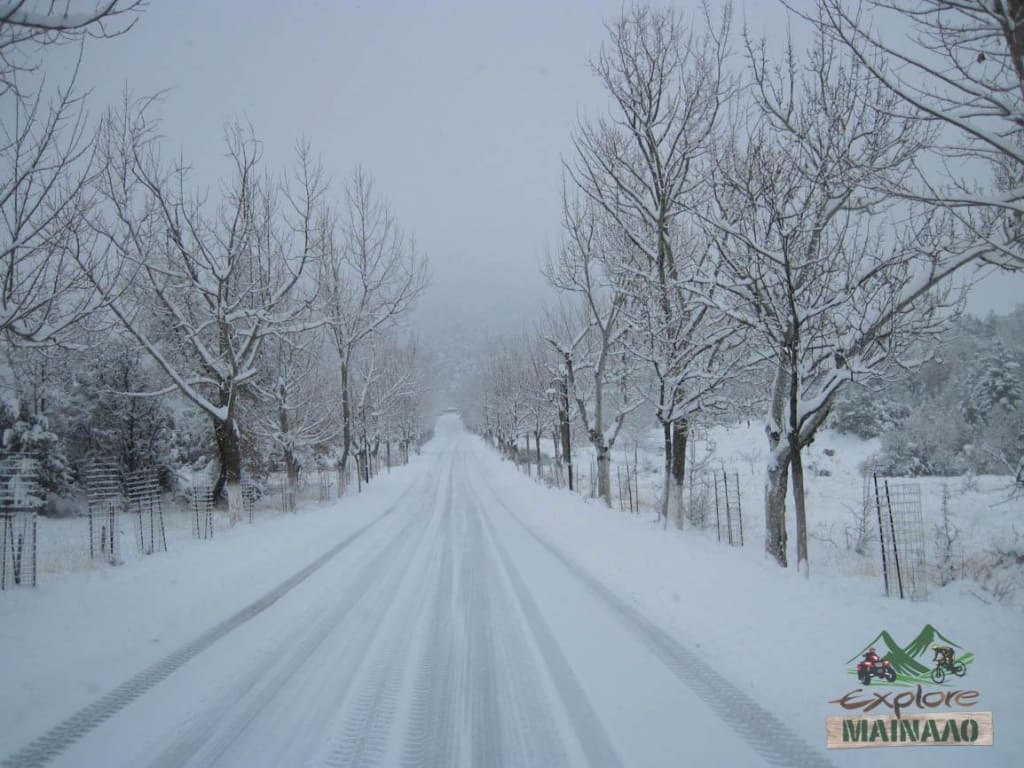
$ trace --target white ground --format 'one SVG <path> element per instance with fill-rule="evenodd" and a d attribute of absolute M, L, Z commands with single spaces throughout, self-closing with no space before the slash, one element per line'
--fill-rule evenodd
<path fill-rule="evenodd" d="M 646 522 L 535 484 L 499 459 L 448 415 L 422 457 L 343 501 L 219 533 L 213 541 L 178 541 L 171 551 L 112 568 L 42 574 L 39 588 L 0 594 L 0 762 L 6 765 L 123 766 L 236 765 L 633 766 L 862 765 L 1019 765 L 1024 763 L 1024 734 L 1015 724 L 1024 710 L 1024 615 L 948 588 L 923 604 L 883 599 L 874 577 L 818 573 L 809 581 L 764 562 L 757 546 L 731 549 L 692 531 L 661 531 Z M 883 628 L 906 643 L 927 622 L 977 654 L 963 685 L 981 691 L 980 709 L 994 712 L 995 747 L 872 749 L 828 753 L 824 748 L 824 716 L 838 712 L 828 701 L 853 688 L 844 662 Z"/>
<path fill-rule="evenodd" d="M 1011 476 L 979 476 L 971 477 L 894 478 L 893 482 L 920 485 L 925 544 L 932 582 L 937 559 L 935 528 L 940 522 L 944 487 L 953 524 L 960 529 L 954 555 L 956 574 L 966 578 L 947 587 L 946 591 L 975 593 L 975 600 L 999 601 L 989 590 L 1005 594 L 1005 602 L 1024 608 L 1024 568 L 990 572 L 991 550 L 1006 543 L 1016 530 L 1024 537 L 1024 494 L 1015 493 Z M 871 519 L 868 546 L 863 556 L 852 551 L 854 514 L 861 509 L 864 486 L 863 468 L 881 448 L 879 439 L 866 440 L 824 429 L 804 455 L 811 572 L 816 576 L 840 575 L 877 578 L 877 589 L 882 590 L 881 558 L 878 552 L 878 529 Z M 695 456 L 699 474 L 726 470 L 730 480 L 738 474 L 746 545 L 760 551 L 764 537 L 763 508 L 765 468 L 768 456 L 763 424 L 754 423 L 715 427 L 700 435 L 687 456 Z M 657 430 L 635 432 L 617 443 L 612 473 L 614 506 L 619 508 L 618 481 L 625 482 L 624 467 L 633 472 L 635 454 L 638 465 L 641 510 L 647 518 L 653 517 L 661 489 L 661 437 Z M 581 487 L 589 492 L 592 457 L 584 452 Z M 789 560 L 795 564 L 795 538 L 791 505 L 789 511 Z M 702 535 L 715 539 L 713 525 Z"/>

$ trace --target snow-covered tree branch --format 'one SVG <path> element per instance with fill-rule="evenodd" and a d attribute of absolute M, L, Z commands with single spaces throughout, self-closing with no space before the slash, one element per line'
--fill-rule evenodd
<path fill-rule="evenodd" d="M 95 308 L 95 294 L 74 268 L 74 254 L 91 249 L 91 236 L 82 221 L 91 203 L 86 187 L 93 170 L 93 140 L 87 125 L 83 94 L 77 88 L 81 50 L 68 82 L 54 86 L 36 71 L 51 44 L 80 41 L 86 36 L 110 36 L 128 30 L 142 4 L 138 2 L 59 3 L 19 0 L 0 3 L 0 236 L 0 332 L 10 341 L 21 344 L 45 344 L 60 340 L 73 325 Z"/>
<path fill-rule="evenodd" d="M 973 250 L 979 259 L 1013 269 L 1024 267 L 1024 230 L 1020 227 L 1024 208 L 1024 3 L 1019 0 L 858 0 L 821 0 L 818 13 L 809 18 L 818 28 L 852 52 L 863 67 L 895 98 L 890 106 L 910 119 L 939 128 L 934 148 L 915 162 L 914 173 L 896 187 L 901 195 L 952 211 L 969 235 L 960 247 Z M 886 30 L 910 27 L 910 35 L 892 34 Z"/>
<path fill-rule="evenodd" d="M 591 201 L 570 198 L 566 192 L 563 196 L 563 245 L 557 256 L 549 261 L 544 271 L 549 283 L 564 296 L 568 306 L 563 314 L 562 333 L 551 333 L 546 337 L 564 363 L 570 391 L 575 400 L 577 413 L 587 436 L 596 453 L 598 496 L 611 507 L 610 455 L 626 416 L 643 401 L 632 392 L 629 380 L 633 359 L 624 353 L 626 294 L 612 279 L 608 266 L 617 260 L 616 250 L 630 247 L 608 215 Z"/>
<path fill-rule="evenodd" d="M 96 193 L 102 202 L 91 222 L 104 248 L 91 258 L 79 257 L 80 266 L 113 314 L 183 395 L 212 420 L 220 462 L 216 493 L 227 487 L 231 510 L 236 511 L 241 470 L 239 397 L 259 379 L 263 342 L 272 336 L 297 332 L 315 325 L 308 312 L 311 296 L 303 297 L 302 276 L 321 256 L 326 179 L 306 144 L 298 147 L 296 182 L 279 181 L 260 175 L 261 149 L 250 128 L 235 124 L 227 126 L 225 138 L 232 174 L 222 184 L 222 197 L 211 204 L 188 190 L 188 169 L 181 163 L 168 164 L 161 156 L 154 123 L 147 114 L 145 102 L 137 108 L 126 101 L 121 111 L 108 113 L 102 128 Z"/>
<path fill-rule="evenodd" d="M 838 389 L 851 380 L 871 376 L 906 359 L 908 346 L 938 329 L 958 307 L 958 295 L 949 293 L 947 278 L 973 256 L 946 249 L 948 231 L 937 216 L 916 217 L 913 209 L 894 210 L 892 187 L 904 178 L 931 138 L 927 126 L 900 116 L 896 97 L 834 43 L 820 35 L 804 57 L 789 47 L 781 63 L 771 64 L 763 45 L 747 39 L 755 117 L 745 131 L 720 145 L 714 169 L 713 204 L 704 217 L 717 251 L 718 306 L 735 326 L 749 329 L 755 347 L 769 352 L 774 373 L 766 427 L 770 449 L 765 500 L 767 552 L 782 565 L 787 564 L 785 514 L 787 473 L 791 473 L 796 512 L 798 568 L 807 569 L 807 531 L 801 453 L 824 423 Z"/>
<path fill-rule="evenodd" d="M 634 357 L 644 363 L 649 373 L 634 380 L 653 407 L 664 434 L 665 483 L 659 511 L 666 525 L 673 505 L 680 521 L 688 420 L 708 402 L 728 369 L 722 351 L 738 338 L 719 323 L 707 307 L 693 300 L 685 286 L 707 263 L 708 249 L 696 241 L 685 222 L 724 111 L 734 92 L 734 82 L 727 69 L 731 7 L 727 6 L 716 21 L 707 8 L 691 22 L 678 12 L 635 7 L 609 27 L 609 40 L 593 67 L 612 103 L 612 115 L 594 122 L 582 121 L 574 138 L 575 156 L 565 163 L 568 177 L 617 230 L 616 258 L 607 270 L 625 299 L 623 305 L 626 344 Z"/>
<path fill-rule="evenodd" d="M 401 230 L 389 206 L 376 192 L 372 179 L 360 168 L 353 173 L 346 190 L 346 205 L 339 233 L 332 227 L 323 234 L 325 245 L 323 257 L 319 264 L 317 279 L 320 290 L 319 312 L 325 319 L 340 360 L 342 435 L 341 467 L 347 463 L 353 440 L 354 398 L 351 377 L 356 352 L 369 340 L 392 327 L 408 313 L 428 284 L 427 263 L 409 236 Z"/>

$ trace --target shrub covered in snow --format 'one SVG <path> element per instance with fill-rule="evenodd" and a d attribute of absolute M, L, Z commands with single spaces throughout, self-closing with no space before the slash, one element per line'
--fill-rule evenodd
<path fill-rule="evenodd" d="M 73 474 L 65 453 L 63 442 L 57 434 L 51 431 L 47 417 L 41 413 L 29 414 L 23 406 L 17 417 L 12 411 L 9 404 L 1 404 L 0 409 L 0 428 L 2 428 L 2 447 L 0 455 L 7 455 L 13 453 L 28 453 L 38 461 L 40 474 L 37 479 L 41 489 L 49 493 L 61 494 L 67 491 L 73 479 Z"/>
<path fill-rule="evenodd" d="M 908 405 L 877 389 L 861 386 L 851 386 L 842 392 L 833 409 L 830 426 L 840 432 L 855 435 L 866 439 L 876 437 L 901 426 L 909 415 L 911 409 Z"/>
<path fill-rule="evenodd" d="M 872 467 L 881 474 L 893 476 L 960 475 L 971 466 L 965 450 L 968 445 L 969 431 L 960 413 L 943 412 L 931 403 L 931 407 L 915 408 L 901 427 L 886 432 L 882 438 L 882 451 L 871 460 Z"/>

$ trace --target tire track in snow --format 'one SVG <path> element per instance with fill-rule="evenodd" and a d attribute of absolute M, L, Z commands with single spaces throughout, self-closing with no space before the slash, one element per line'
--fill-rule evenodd
<path fill-rule="evenodd" d="M 361 681 L 354 708 L 346 717 L 341 733 L 322 764 L 333 768 L 380 765 L 386 763 L 391 735 L 401 703 L 407 663 L 415 637 L 401 619 L 410 615 L 416 616 L 416 626 L 423 622 L 430 601 L 425 599 L 424 592 L 432 580 L 423 577 L 419 569 L 404 570 L 405 564 L 415 560 L 415 555 L 398 559 L 396 564 L 403 577 L 395 589 L 384 592 L 385 597 L 399 596 L 382 615 L 372 634 L 373 655 L 367 676 Z M 449 461 L 447 491 L 440 498 L 441 513 L 435 529 L 428 524 L 426 540 L 439 550 L 443 543 L 442 535 L 438 532 L 447 525 L 452 495 L 453 463 Z M 437 578 L 434 572 L 443 553 L 432 551 L 425 566 L 426 573 Z"/>
<path fill-rule="evenodd" d="M 341 624 L 361 606 L 383 604 L 396 587 L 402 575 L 394 564 L 403 562 L 416 546 L 424 527 L 418 519 L 412 518 L 349 580 L 337 601 L 331 603 L 325 616 L 294 645 L 289 645 L 284 653 L 284 659 L 270 668 L 258 667 L 250 677 L 234 687 L 238 694 L 228 698 L 221 707 L 207 712 L 201 720 L 207 725 L 192 733 L 187 742 L 180 743 L 166 752 L 158 764 L 170 768 L 185 765 L 189 760 L 201 765 L 215 764 L 229 754 L 231 748 L 247 729 L 251 727 L 265 708 L 303 666 L 308 663 Z M 374 630 L 365 632 L 358 629 L 348 636 L 346 650 L 351 657 L 361 654 L 370 645 L 375 629 L 384 615 L 381 611 L 377 620 L 370 623 Z"/>
<path fill-rule="evenodd" d="M 453 600 L 455 559 L 454 552 L 455 527 L 450 508 L 440 535 L 444 538 L 436 588 L 430 606 L 429 615 L 432 619 L 413 687 L 401 763 L 406 768 L 424 768 L 428 766 L 451 766 L 457 763 L 456 754 L 454 696 L 456 685 L 455 656 L 451 641 L 454 624 Z"/>
<path fill-rule="evenodd" d="M 836 768 L 833 763 L 808 744 L 779 719 L 702 660 L 699 655 L 682 645 L 631 605 L 614 593 L 517 516 L 494 489 L 490 489 L 490 494 L 498 505 L 536 541 L 584 584 L 668 669 L 771 765 L 788 766 L 805 766 L 809 768 Z"/>
<path fill-rule="evenodd" d="M 395 512 L 403 503 L 430 476 L 425 476 L 422 480 L 413 482 L 386 511 L 352 533 L 308 565 L 236 613 L 170 654 L 136 674 L 97 700 L 82 708 L 18 751 L 6 757 L 0 765 L 4 768 L 34 768 L 45 765 L 194 658 L 233 631 L 265 611 L 298 586 L 372 528 Z"/>
<path fill-rule="evenodd" d="M 595 712 L 544 618 L 537 607 L 514 562 L 496 534 L 487 516 L 483 514 L 483 521 L 494 549 L 498 554 L 533 639 L 566 711 L 588 765 L 597 768 L 621 768 L 622 763 L 603 725 Z"/>
<path fill-rule="evenodd" d="M 503 598 L 501 607 L 492 614 L 490 623 L 495 627 L 491 634 L 495 647 L 495 662 L 499 677 L 505 741 L 502 751 L 512 765 L 559 766 L 568 765 L 568 757 L 551 709 L 549 695 L 539 676 L 539 665 L 547 665 L 546 659 L 532 650 L 527 633 L 534 629 L 528 621 L 524 624 L 516 610 L 518 596 L 507 587 L 502 579 L 501 567 L 494 555 L 499 555 L 493 531 L 489 525 L 478 494 L 472 492 L 471 511 L 480 534 L 477 548 L 486 565 L 480 579 L 486 579 L 488 593 L 495 598 Z M 591 766 L 618 765 L 607 739 L 603 745 L 612 756 L 610 761 L 603 755 L 587 760 Z"/>
<path fill-rule="evenodd" d="M 494 619 L 487 578 L 488 563 L 485 555 L 481 525 L 478 514 L 469 509 L 467 504 L 462 507 L 466 515 L 467 541 L 461 566 L 460 583 L 463 588 L 467 630 L 466 673 L 464 681 L 468 688 L 465 699 L 466 709 L 465 715 L 470 725 L 470 766 L 502 766 L 507 756 L 503 743 L 503 725 L 497 676 L 497 664 L 493 631 Z"/>

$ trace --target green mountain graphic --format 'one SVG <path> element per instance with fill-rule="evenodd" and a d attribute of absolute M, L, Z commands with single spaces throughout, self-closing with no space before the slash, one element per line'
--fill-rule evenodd
<path fill-rule="evenodd" d="M 931 624 L 926 624 L 916 638 L 904 648 L 905 653 L 915 659 L 925 654 L 927 658 L 931 662 L 931 646 L 934 644 L 947 645 L 963 651 L 963 648 L 946 637 Z"/>
<path fill-rule="evenodd" d="M 880 657 L 889 661 L 891 665 L 899 675 L 910 677 L 928 674 L 929 668 L 919 662 L 911 655 L 906 652 L 892 637 L 887 631 L 883 630 L 873 641 L 864 646 L 862 650 L 848 661 L 848 664 L 858 662 L 862 659 L 868 648 L 874 646 Z"/>

